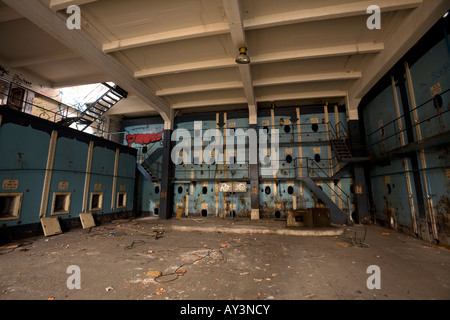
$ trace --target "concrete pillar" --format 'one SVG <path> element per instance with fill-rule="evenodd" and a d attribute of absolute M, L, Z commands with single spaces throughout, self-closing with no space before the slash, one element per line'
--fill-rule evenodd
<path fill-rule="evenodd" d="M 163 153 L 162 157 L 161 178 L 160 206 L 159 219 L 169 219 L 172 217 L 173 209 L 173 186 L 172 179 L 174 175 L 174 165 L 171 158 L 172 144 L 171 137 L 172 129 L 164 130 L 163 139 Z"/>
<path fill-rule="evenodd" d="M 250 181 L 251 189 L 250 187 L 251 193 L 251 220 L 257 220 L 260 218 L 259 207 L 259 159 L 255 164 L 249 163 L 249 173 Z M 258 133 L 257 123 L 253 124 L 250 124 L 249 129 L 254 131 Z M 251 152 L 252 148 L 249 148 L 249 152 Z M 258 153 L 259 148 L 256 148 Z"/>
<path fill-rule="evenodd" d="M 174 187 L 173 182 L 174 172 L 175 166 L 171 158 L 171 154 L 173 145 L 171 140 L 173 131 L 173 117 L 171 114 L 171 119 L 165 121 L 164 127 L 163 138 L 163 153 L 162 157 L 161 178 L 160 187 L 161 185 L 160 198 L 160 208 L 159 219 L 168 219 L 172 218 L 173 212 L 173 201 Z"/>
<path fill-rule="evenodd" d="M 359 163 L 355 163 L 353 166 L 354 183 L 355 197 L 356 215 L 351 217 L 358 223 L 368 222 L 370 218 L 369 206 L 368 197 L 368 190 L 365 178 L 365 169 L 363 164 Z M 365 157 L 365 152 L 363 148 L 363 141 L 360 130 L 360 125 L 359 120 L 349 120 L 348 125 L 349 139 L 351 152 L 354 157 Z"/>

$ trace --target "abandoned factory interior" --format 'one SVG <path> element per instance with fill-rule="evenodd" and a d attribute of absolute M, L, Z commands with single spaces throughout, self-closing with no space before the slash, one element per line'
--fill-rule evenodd
<path fill-rule="evenodd" d="M 0 0 L 0 300 L 177 300 L 186 302 L 170 310 L 175 316 L 262 315 L 276 317 L 275 300 L 446 300 L 450 298 L 450 6 L 449 0 L 276 0 Z M 206 300 L 245 300 L 239 304 L 201 304 Z"/>

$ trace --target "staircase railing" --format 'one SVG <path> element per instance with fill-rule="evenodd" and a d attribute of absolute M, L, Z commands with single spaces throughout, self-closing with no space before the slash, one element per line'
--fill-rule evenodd
<path fill-rule="evenodd" d="M 330 195 L 335 195 L 338 199 L 342 201 L 342 202 L 345 207 L 344 211 L 350 212 L 350 197 L 337 183 L 333 186 L 338 189 L 339 193 L 336 193 L 336 190 L 332 188 L 329 182 L 332 180 L 325 170 L 316 163 L 313 159 L 306 157 L 306 166 L 309 179 L 310 178 L 323 178 L 321 180 L 326 187 L 330 190 Z M 341 196 L 338 194 L 341 193 Z"/>
<path fill-rule="evenodd" d="M 161 175 L 161 173 L 162 163 L 158 161 L 151 159 L 151 154 L 156 151 L 157 147 L 161 147 L 162 143 L 161 141 L 156 141 L 158 142 L 153 143 L 150 148 L 147 149 L 147 152 L 143 152 L 143 146 L 141 149 L 141 156 L 140 163 L 141 165 L 146 167 L 151 173 L 154 178 L 159 179 L 160 179 Z M 146 163 L 143 162 L 150 162 L 150 164 Z"/>

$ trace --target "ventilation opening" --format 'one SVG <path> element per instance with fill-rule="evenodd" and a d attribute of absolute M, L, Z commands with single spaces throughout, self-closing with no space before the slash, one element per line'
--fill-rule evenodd
<path fill-rule="evenodd" d="M 290 133 L 291 129 L 292 128 L 288 125 L 285 125 L 284 128 L 285 133 Z"/>
<path fill-rule="evenodd" d="M 275 218 L 278 219 L 281 217 L 281 212 L 280 211 L 276 211 L 275 214 Z"/>
<path fill-rule="evenodd" d="M 271 189 L 268 185 L 265 189 L 265 192 L 268 196 L 271 192 Z"/>
<path fill-rule="evenodd" d="M 318 132 L 319 127 L 318 124 L 312 124 L 311 128 L 313 132 Z"/>
<path fill-rule="evenodd" d="M 288 194 L 291 195 L 294 193 L 294 188 L 291 186 L 289 186 L 288 189 Z"/>
<path fill-rule="evenodd" d="M 117 204 L 117 208 L 125 208 L 126 206 L 127 197 L 127 193 L 118 193 Z"/>
<path fill-rule="evenodd" d="M 159 208 L 154 208 L 154 215 L 159 215 Z"/>
<path fill-rule="evenodd" d="M 158 194 L 160 192 L 160 188 L 161 187 L 157 186 L 155 188 L 155 192 L 154 190 L 155 194 Z"/>
<path fill-rule="evenodd" d="M 91 211 L 98 210 L 102 210 L 103 200 L 103 193 L 92 193 L 91 196 Z"/>
<path fill-rule="evenodd" d="M 71 194 L 69 193 L 54 193 L 52 211 L 51 215 L 52 214 L 66 214 L 70 212 L 70 204 Z"/>
<path fill-rule="evenodd" d="M 321 157 L 320 154 L 315 154 L 314 157 L 315 162 L 320 162 L 321 161 Z"/>
<path fill-rule="evenodd" d="M 293 160 L 292 156 L 291 155 L 287 155 L 286 157 L 286 161 L 288 164 L 292 162 Z"/>
<path fill-rule="evenodd" d="M 207 211 L 206 209 L 202 209 L 201 213 L 202 217 L 207 217 L 208 212 Z"/>
<path fill-rule="evenodd" d="M 202 189 L 202 192 L 205 196 L 207 194 L 208 190 L 206 186 L 205 185 Z"/>
<path fill-rule="evenodd" d="M 15 219 L 19 218 L 21 205 L 22 201 L 22 194 L 0 194 L 0 220 L 6 220 Z"/>

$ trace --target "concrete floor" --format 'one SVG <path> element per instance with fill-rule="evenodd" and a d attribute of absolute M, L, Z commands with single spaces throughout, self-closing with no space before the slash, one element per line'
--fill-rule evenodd
<path fill-rule="evenodd" d="M 363 236 L 364 226 L 341 228 L 317 229 L 314 235 L 302 235 L 302 230 L 294 229 L 297 234 L 286 228 L 285 221 L 262 220 L 258 221 L 245 220 L 235 221 L 220 219 L 175 219 L 164 221 L 147 218 L 106 223 L 88 230 L 75 229 L 57 236 L 28 238 L 8 245 L 21 244 L 21 246 L 0 249 L 0 300 L 74 300 L 266 300 L 347 300 L 450 299 L 450 251 L 395 231 L 375 226 L 367 226 L 366 247 L 350 246 L 349 230 L 358 231 L 358 237 Z M 380 289 L 368 289 L 366 280 L 372 275 L 366 271 L 371 264 L 380 267 Z M 79 266 L 81 289 L 68 289 L 66 280 L 73 275 L 66 270 L 71 265 Z M 159 271 L 162 275 L 155 278 L 149 271 Z"/>

